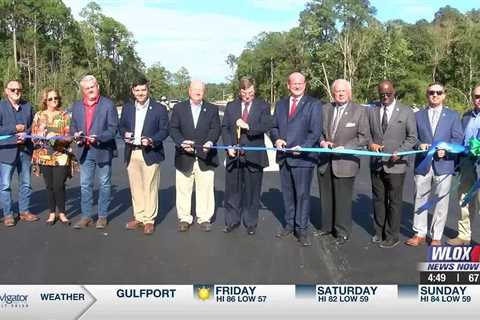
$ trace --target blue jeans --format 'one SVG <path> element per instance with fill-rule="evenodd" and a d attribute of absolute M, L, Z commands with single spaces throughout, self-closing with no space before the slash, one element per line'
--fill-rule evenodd
<path fill-rule="evenodd" d="M 14 164 L 0 163 L 0 195 L 1 207 L 3 210 L 3 215 L 6 216 L 13 215 L 12 207 L 13 205 L 11 193 L 11 184 L 14 171 L 17 170 L 19 178 L 19 212 L 29 212 L 30 208 L 30 200 L 32 191 L 31 184 L 31 156 L 25 152 L 19 151 Z"/>
<path fill-rule="evenodd" d="M 111 201 L 111 175 L 112 171 L 111 167 L 111 163 L 97 163 L 96 161 L 94 152 L 89 151 L 86 156 L 85 160 L 81 163 L 80 168 L 81 201 L 82 218 L 90 218 L 93 214 L 93 194 L 95 173 L 97 173 L 97 177 L 99 181 L 98 217 L 107 217 L 108 213 L 108 209 Z"/>

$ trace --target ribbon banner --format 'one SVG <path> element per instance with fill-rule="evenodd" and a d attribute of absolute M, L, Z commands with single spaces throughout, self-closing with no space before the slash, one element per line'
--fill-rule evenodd
<path fill-rule="evenodd" d="M 75 139 L 75 137 L 73 136 L 61 136 L 61 135 L 46 137 L 47 136 L 33 135 L 26 135 L 25 134 L 24 139 L 39 140 L 64 140 L 71 139 L 71 138 Z M 4 135 L 0 136 L 0 141 L 6 140 L 16 136 L 17 135 Z M 90 137 L 83 135 L 82 135 L 78 138 L 82 139 L 86 139 Z"/>
<path fill-rule="evenodd" d="M 343 154 L 360 156 L 381 157 L 390 157 L 394 155 L 401 156 L 406 156 L 420 153 L 424 153 L 427 151 L 420 150 L 416 150 L 401 152 L 394 154 L 390 153 L 376 152 L 366 150 L 358 149 L 332 148 L 334 149 L 326 148 L 286 148 L 264 147 L 252 147 L 240 146 L 214 145 L 209 148 L 216 149 L 227 150 L 229 149 L 245 151 L 267 151 L 290 152 L 301 152 L 316 153 L 339 154 Z"/>

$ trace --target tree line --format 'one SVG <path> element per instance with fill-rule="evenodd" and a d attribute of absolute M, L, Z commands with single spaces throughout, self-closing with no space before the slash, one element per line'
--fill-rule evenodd
<path fill-rule="evenodd" d="M 400 98 L 409 105 L 423 105 L 425 101 L 425 89 L 428 83 L 438 81 L 446 84 L 448 92 L 448 105 L 458 110 L 467 109 L 472 89 L 480 80 L 480 9 L 463 13 L 450 6 L 442 7 L 430 22 L 424 19 L 412 24 L 399 20 L 380 22 L 375 16 L 376 10 L 368 0 L 313 0 L 308 2 L 299 17 L 299 25 L 286 32 L 263 32 L 247 43 L 241 55 L 229 55 L 226 61 L 232 72 L 231 82 L 218 84 L 207 84 L 208 99 L 213 100 L 231 99 L 238 89 L 238 78 L 250 74 L 257 80 L 257 93 L 272 103 L 288 93 L 285 84 L 288 74 L 294 71 L 301 71 L 308 77 L 310 94 L 327 101 L 331 98 L 330 85 L 335 78 L 347 78 L 353 84 L 354 98 L 359 103 L 368 103 L 376 99 L 376 86 L 382 79 L 392 79 L 396 84 Z M 147 68 L 135 50 L 136 42 L 131 32 L 121 23 L 106 15 L 98 4 L 91 2 L 80 13 L 81 19 L 75 20 L 70 9 L 60 0 L 0 0 L 0 76 L 4 84 L 8 79 L 20 79 L 24 85 L 25 96 L 36 105 L 41 91 L 45 86 L 59 88 L 67 104 L 80 97 L 79 81 L 83 75 L 91 73 L 98 77 L 103 93 L 120 103 L 129 97 L 131 79 L 145 75 L 151 84 L 152 95 L 158 100 L 162 96 L 178 99 L 186 99 L 190 74 L 184 66 L 173 72 L 168 70 L 159 62 Z"/>
<path fill-rule="evenodd" d="M 268 100 L 273 101 L 287 94 L 285 83 L 288 74 L 295 70 L 305 73 L 309 81 L 309 92 L 327 102 L 331 99 L 330 85 L 336 78 L 345 78 L 352 83 L 355 101 L 362 103 L 367 103 L 377 100 L 376 86 L 382 79 L 390 79 L 395 82 L 399 96 L 406 103 L 412 105 L 425 105 L 425 91 L 428 84 L 434 82 L 441 82 L 446 84 L 448 92 L 448 105 L 458 110 L 464 110 L 469 106 L 470 96 L 474 86 L 480 82 L 480 10 L 472 10 L 464 14 L 452 7 L 448 6 L 439 9 L 431 22 L 424 19 L 411 24 L 398 19 L 382 23 L 375 16 L 376 10 L 368 0 L 314 0 L 308 2 L 299 17 L 299 26 L 285 32 L 265 32 L 260 34 L 247 44 L 240 56 L 229 55 L 226 61 L 233 70 L 232 88 L 235 88 L 237 79 L 243 75 L 250 74 L 257 79 L 259 93 Z"/>
<path fill-rule="evenodd" d="M 131 81 L 136 77 L 145 76 L 151 81 L 153 98 L 159 99 L 163 96 L 180 99 L 188 97 L 187 89 L 190 78 L 188 70 L 182 66 L 177 72 L 169 72 L 159 62 L 147 69 L 135 49 L 136 42 L 131 32 L 121 23 L 103 13 L 102 8 L 94 2 L 90 2 L 80 13 L 81 18 L 78 22 L 73 16 L 70 9 L 60 0 L 0 0 L 0 78 L 4 86 L 9 79 L 19 79 L 23 84 L 25 97 L 38 106 L 41 92 L 45 87 L 53 87 L 59 89 L 63 97 L 64 104 L 68 105 L 80 97 L 79 82 L 84 75 L 91 74 L 96 76 L 102 89 L 102 94 L 109 96 L 119 104 L 129 98 Z M 225 86 L 219 90 L 217 84 L 208 84 L 211 93 L 210 98 L 221 99 Z"/>

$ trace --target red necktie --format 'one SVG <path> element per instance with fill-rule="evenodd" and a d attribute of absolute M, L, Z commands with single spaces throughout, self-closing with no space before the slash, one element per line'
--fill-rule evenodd
<path fill-rule="evenodd" d="M 244 104 L 244 108 L 242 114 L 242 119 L 244 122 L 248 122 L 248 117 L 249 113 L 248 108 L 250 104 Z"/>
<path fill-rule="evenodd" d="M 296 111 L 297 103 L 297 98 L 293 98 L 292 104 L 290 110 L 290 111 L 288 115 L 289 118 L 292 118 L 294 115 Z"/>

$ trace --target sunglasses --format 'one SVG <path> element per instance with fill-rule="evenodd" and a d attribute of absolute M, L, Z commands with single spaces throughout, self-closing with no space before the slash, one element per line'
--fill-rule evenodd
<path fill-rule="evenodd" d="M 437 90 L 439 91 L 433 90 L 429 90 L 428 93 L 429 96 L 434 96 L 436 94 L 438 96 L 443 95 L 444 93 L 444 91 L 442 90 Z"/>
<path fill-rule="evenodd" d="M 17 93 L 22 92 L 22 89 L 20 88 L 8 88 L 9 91 L 13 93 L 14 92 L 19 92 Z"/>
<path fill-rule="evenodd" d="M 51 97 L 46 100 L 48 101 L 55 101 L 53 100 L 58 101 L 59 99 L 59 97 Z"/>
<path fill-rule="evenodd" d="M 379 93 L 379 96 L 382 97 L 389 97 L 393 96 L 393 93 L 391 92 L 382 92 L 384 93 Z"/>
<path fill-rule="evenodd" d="M 475 94 L 477 95 L 474 95 L 475 100 L 476 99 L 480 99 L 480 93 L 479 95 Z"/>

